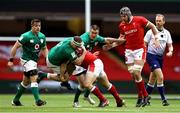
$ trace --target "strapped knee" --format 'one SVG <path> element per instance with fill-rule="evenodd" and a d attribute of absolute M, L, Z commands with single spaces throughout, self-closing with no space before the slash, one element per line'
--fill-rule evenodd
<path fill-rule="evenodd" d="M 143 66 L 139 65 L 137 65 L 135 64 L 133 67 L 133 71 L 140 71 L 141 73 Z"/>
<path fill-rule="evenodd" d="M 128 71 L 131 73 L 133 73 L 133 66 L 128 66 Z"/>

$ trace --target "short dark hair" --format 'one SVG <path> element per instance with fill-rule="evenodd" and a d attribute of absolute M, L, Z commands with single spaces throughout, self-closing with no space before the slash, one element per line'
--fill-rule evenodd
<path fill-rule="evenodd" d="M 31 26 L 36 22 L 40 22 L 41 24 L 41 20 L 39 19 L 32 19 L 31 22 Z"/>
<path fill-rule="evenodd" d="M 91 25 L 91 29 L 95 30 L 99 30 L 100 28 L 96 25 Z"/>
<path fill-rule="evenodd" d="M 164 19 L 162 20 L 165 21 L 165 16 L 162 14 L 159 13 L 155 15 L 157 16 L 155 17 L 160 16 Z"/>

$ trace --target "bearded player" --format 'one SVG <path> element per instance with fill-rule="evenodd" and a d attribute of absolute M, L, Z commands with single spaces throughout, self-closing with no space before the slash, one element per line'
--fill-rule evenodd
<path fill-rule="evenodd" d="M 146 48 L 144 40 L 144 32 L 146 27 L 152 30 L 152 32 L 154 36 L 153 43 L 157 48 L 159 47 L 158 36 L 158 31 L 153 23 L 152 23 L 142 16 L 133 16 L 129 8 L 127 7 L 122 7 L 120 10 L 120 17 L 121 21 L 119 25 L 120 37 L 118 38 L 123 39 L 124 39 L 125 45 L 125 51 L 126 63 L 128 70 L 132 76 L 132 77 L 134 80 L 137 87 L 138 97 L 136 105 L 136 107 L 143 107 L 147 105 L 148 101 L 148 94 L 145 88 L 143 78 L 142 80 L 141 72 L 145 62 L 146 56 Z M 115 47 L 121 43 L 114 43 L 110 46 L 107 45 L 103 48 L 109 49 L 113 47 Z"/>

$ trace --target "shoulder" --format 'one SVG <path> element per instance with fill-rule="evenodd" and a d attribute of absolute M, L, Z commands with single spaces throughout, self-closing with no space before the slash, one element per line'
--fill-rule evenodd
<path fill-rule="evenodd" d="M 97 35 L 97 38 L 102 39 L 104 39 L 104 37 L 99 35 Z"/>
<path fill-rule="evenodd" d="M 31 31 L 28 31 L 22 34 L 20 35 L 23 37 L 27 37 L 31 36 Z"/>
<path fill-rule="evenodd" d="M 89 32 L 87 32 L 83 33 L 80 37 L 81 39 L 85 38 L 89 36 Z"/>
<path fill-rule="evenodd" d="M 27 31 L 29 32 L 26 32 L 22 34 L 21 35 L 19 39 L 17 40 L 22 41 L 27 41 L 31 39 L 32 35 L 31 31 Z"/>
<path fill-rule="evenodd" d="M 45 38 L 45 34 L 44 34 L 41 32 L 39 32 L 39 37 Z"/>
<path fill-rule="evenodd" d="M 74 37 L 67 37 L 69 38 L 65 38 L 63 41 L 63 43 L 67 43 L 71 41 L 73 38 Z"/>
<path fill-rule="evenodd" d="M 86 35 L 90 34 L 88 33 L 90 32 L 86 32 L 84 33 L 80 36 Z"/>
<path fill-rule="evenodd" d="M 133 21 L 137 23 L 146 24 L 148 23 L 148 21 L 145 17 L 141 16 L 134 16 L 132 21 Z"/>
<path fill-rule="evenodd" d="M 170 31 L 165 28 L 164 29 L 165 32 L 170 34 Z"/>
<path fill-rule="evenodd" d="M 134 16 L 132 21 L 138 24 L 139 24 L 144 27 L 147 26 L 148 22 L 148 21 L 145 17 L 141 16 Z"/>

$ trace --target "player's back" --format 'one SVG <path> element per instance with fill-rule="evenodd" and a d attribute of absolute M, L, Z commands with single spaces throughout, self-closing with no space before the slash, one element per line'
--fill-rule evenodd
<path fill-rule="evenodd" d="M 97 56 L 96 56 L 92 53 L 88 51 L 87 50 L 84 58 L 84 59 L 82 63 L 82 67 L 87 68 L 88 66 L 89 65 L 97 59 Z"/>
<path fill-rule="evenodd" d="M 59 43 L 55 46 L 52 48 L 51 49 L 48 54 L 48 59 L 50 62 L 51 63 L 54 65 L 60 65 L 60 64 L 69 60 L 70 60 L 72 54 L 75 54 L 75 51 L 73 49 L 70 44 L 71 43 L 71 39 L 73 38 L 70 38 L 66 39 L 63 41 Z M 76 57 L 75 55 L 73 56 Z"/>

